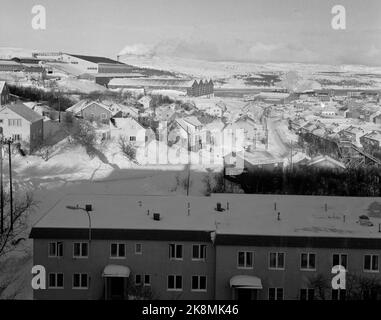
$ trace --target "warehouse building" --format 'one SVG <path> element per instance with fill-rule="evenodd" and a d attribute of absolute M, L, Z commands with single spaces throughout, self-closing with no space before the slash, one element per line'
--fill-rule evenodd
<path fill-rule="evenodd" d="M 140 89 L 144 89 L 146 93 L 148 93 L 154 90 L 174 90 L 183 92 L 190 96 L 198 97 L 199 96 L 205 96 L 209 97 L 214 95 L 214 85 L 212 80 L 198 80 L 185 79 L 173 78 L 123 78 L 121 79 L 115 79 L 111 80 L 109 84 L 109 88 L 117 88 Z"/>
<path fill-rule="evenodd" d="M 67 196 L 56 203 L 42 219 L 33 226 L 30 236 L 33 240 L 33 264 L 45 266 L 48 289 L 34 291 L 34 299 L 124 299 L 136 297 L 136 293 L 142 290 L 147 293 L 146 297 L 157 299 L 232 299 L 244 300 L 323 299 L 336 300 L 350 298 L 354 294 L 349 290 L 334 290 L 330 287 L 319 290 L 313 283 L 314 279 L 325 279 L 331 284 L 333 266 L 341 265 L 351 274 L 356 275 L 361 279 L 381 280 L 379 262 L 381 251 L 381 202 L 379 198 L 226 194 L 213 194 L 209 197 L 101 195 L 78 194 Z M 360 298 L 380 298 L 379 287 L 369 287 L 360 292 Z"/>

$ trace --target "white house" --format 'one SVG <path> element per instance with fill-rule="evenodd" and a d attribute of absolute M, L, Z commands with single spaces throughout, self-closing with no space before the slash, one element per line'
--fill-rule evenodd
<path fill-rule="evenodd" d="M 17 103 L 15 104 L 8 104 L 0 109 L 0 130 L 2 131 L 5 138 L 12 138 L 15 142 L 20 142 L 23 148 L 28 149 L 28 151 L 32 151 L 42 143 L 43 139 L 43 118 L 37 113 L 26 106 L 22 103 Z"/>
<path fill-rule="evenodd" d="M 141 106 L 142 105 L 145 110 L 150 108 L 152 105 L 152 100 L 151 96 L 148 96 L 147 95 L 143 96 L 140 100 L 139 98 L 138 102 Z"/>
<path fill-rule="evenodd" d="M 110 121 L 110 133 L 112 139 L 118 139 L 122 136 L 126 138 L 130 143 L 137 147 L 141 147 L 145 145 L 145 143 L 152 139 L 154 137 L 154 133 L 152 129 L 147 129 L 142 126 L 139 122 L 132 118 L 112 118 Z"/>
<path fill-rule="evenodd" d="M 201 122 L 194 116 L 189 116 L 184 118 L 176 119 L 171 128 L 169 128 L 170 132 L 168 134 L 168 141 L 176 142 L 180 142 L 180 145 L 185 148 L 187 147 L 188 143 L 191 148 L 197 150 L 202 147 L 202 130 L 203 126 Z"/>

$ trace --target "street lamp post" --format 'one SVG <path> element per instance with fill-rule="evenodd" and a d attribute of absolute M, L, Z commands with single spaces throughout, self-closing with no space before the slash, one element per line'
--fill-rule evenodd
<path fill-rule="evenodd" d="M 91 217 L 90 213 L 92 210 L 92 206 L 90 205 L 86 205 L 85 208 L 79 207 L 78 205 L 76 206 L 66 206 L 67 209 L 74 210 L 80 210 L 85 211 L 88 217 L 89 225 L 88 230 L 89 228 L 89 248 L 90 246 L 90 245 L 92 237 L 92 228 Z"/>

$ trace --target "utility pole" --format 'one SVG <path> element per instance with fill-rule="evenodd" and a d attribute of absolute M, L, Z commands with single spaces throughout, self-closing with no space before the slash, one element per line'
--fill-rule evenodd
<path fill-rule="evenodd" d="M 190 139 L 189 128 L 187 125 L 187 132 L 188 148 L 188 169 L 187 186 L 187 196 L 189 196 L 189 192 L 190 176 L 190 169 L 191 163 L 190 146 Z"/>
<path fill-rule="evenodd" d="M 13 228 L 13 198 L 12 177 L 11 158 L 11 143 L 12 143 L 11 139 L 8 139 L 7 142 L 8 146 L 9 162 L 9 170 L 10 188 L 10 229 L 12 232 Z"/>
<path fill-rule="evenodd" d="M 4 208 L 3 189 L 3 140 L 2 135 L 1 133 L 0 148 L 0 203 L 1 208 L 0 229 L 0 234 L 3 234 L 4 230 Z"/>

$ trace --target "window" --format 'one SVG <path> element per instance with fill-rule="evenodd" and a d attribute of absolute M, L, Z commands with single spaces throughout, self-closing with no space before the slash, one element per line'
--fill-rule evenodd
<path fill-rule="evenodd" d="M 136 136 L 130 136 L 130 141 L 136 141 Z"/>
<path fill-rule="evenodd" d="M 63 242 L 50 242 L 49 245 L 49 251 L 48 256 L 51 257 L 63 257 Z"/>
<path fill-rule="evenodd" d="M 205 261 L 206 259 L 206 245 L 193 245 L 192 248 L 192 259 L 195 260 L 201 260 Z"/>
<path fill-rule="evenodd" d="M 315 294 L 314 289 L 308 288 L 310 289 L 300 289 L 300 300 L 314 300 L 314 298 Z"/>
<path fill-rule="evenodd" d="M 167 288 L 168 290 L 177 291 L 182 291 L 182 276 L 178 275 L 169 275 L 168 278 Z"/>
<path fill-rule="evenodd" d="M 364 271 L 369 272 L 378 272 L 379 270 L 379 265 L 378 260 L 379 256 L 377 255 L 365 255 L 364 258 Z"/>
<path fill-rule="evenodd" d="M 135 285 L 141 285 L 142 283 L 142 276 L 140 274 L 136 274 L 135 277 Z"/>
<path fill-rule="evenodd" d="M 194 291 L 206 291 L 207 289 L 207 277 L 205 276 L 197 276 L 197 275 L 191 277 L 191 290 Z"/>
<path fill-rule="evenodd" d="M 144 285 L 146 286 L 150 286 L 151 284 L 151 280 L 150 275 L 146 274 L 145 276 L 144 274 Z"/>
<path fill-rule="evenodd" d="M 21 134 L 12 134 L 12 140 L 15 141 L 21 141 Z"/>
<path fill-rule="evenodd" d="M 124 243 L 111 243 L 110 250 L 110 257 L 113 258 L 125 258 L 126 254 L 126 250 L 125 245 Z"/>
<path fill-rule="evenodd" d="M 76 258 L 87 258 L 88 256 L 88 243 L 86 242 L 77 242 L 73 244 L 73 257 Z"/>
<path fill-rule="evenodd" d="M 237 264 L 238 268 L 253 268 L 253 252 L 247 251 L 239 251 L 238 254 Z"/>
<path fill-rule="evenodd" d="M 333 258 L 332 267 L 339 265 L 343 266 L 346 270 L 347 268 L 347 264 L 348 260 L 347 258 L 347 254 L 333 254 Z"/>
<path fill-rule="evenodd" d="M 8 126 L 21 126 L 21 119 L 8 119 Z"/>
<path fill-rule="evenodd" d="M 283 300 L 283 288 L 269 288 L 268 293 L 268 299 L 271 300 Z"/>
<path fill-rule="evenodd" d="M 64 278 L 63 273 L 49 273 L 49 282 L 48 284 L 49 288 L 56 288 L 54 289 L 62 288 L 60 289 L 64 288 Z"/>
<path fill-rule="evenodd" d="M 183 256 L 183 246 L 179 244 L 170 244 L 169 247 L 169 256 L 171 260 L 182 260 Z"/>
<path fill-rule="evenodd" d="M 316 270 L 316 254 L 312 253 L 301 253 L 301 269 L 304 270 Z"/>
<path fill-rule="evenodd" d="M 88 287 L 88 276 L 87 274 L 79 273 L 75 273 L 73 276 L 73 289 L 87 289 Z"/>
<path fill-rule="evenodd" d="M 270 252 L 269 255 L 269 268 L 272 269 L 284 269 L 285 267 L 285 254 L 280 252 Z"/>
<path fill-rule="evenodd" d="M 342 289 L 333 290 L 332 288 L 331 295 L 331 299 L 334 300 L 346 300 L 346 290 Z"/>
<path fill-rule="evenodd" d="M 140 243 L 136 243 L 135 246 L 135 254 L 142 254 L 142 244 Z"/>

